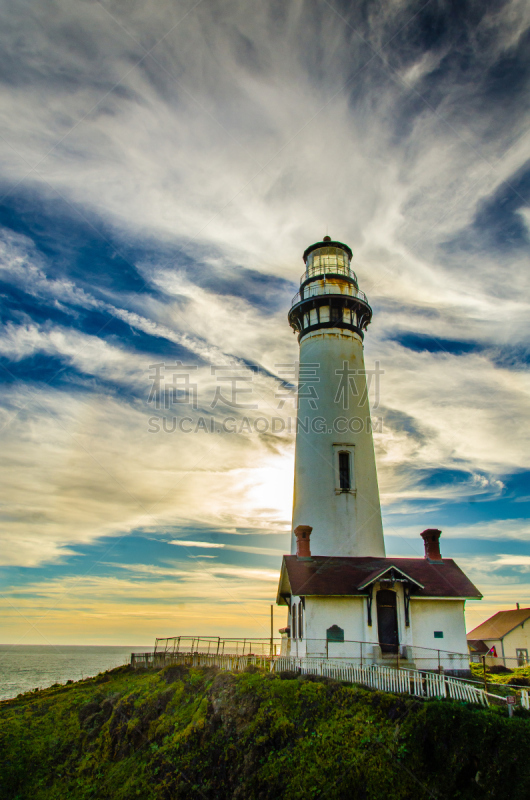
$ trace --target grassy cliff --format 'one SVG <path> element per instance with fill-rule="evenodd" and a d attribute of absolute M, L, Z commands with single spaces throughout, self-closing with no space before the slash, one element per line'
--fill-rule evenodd
<path fill-rule="evenodd" d="M 172 667 L 153 673 L 136 673 L 125 666 L 86 681 L 27 694 L 0 704 L 0 799 L 5 800 L 77 800 L 95 798 L 162 800 L 177 798 L 302 800 L 308 798 L 376 800 L 419 798 L 505 798 L 525 800 L 530 796 L 530 715 L 521 710 L 509 721 L 505 709 L 487 709 L 444 701 L 421 701 L 330 681 L 302 679 L 289 675 L 275 677 L 258 672 L 236 674 Z"/>

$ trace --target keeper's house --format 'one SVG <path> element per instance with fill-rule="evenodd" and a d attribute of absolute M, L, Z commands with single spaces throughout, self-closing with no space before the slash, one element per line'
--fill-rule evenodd
<path fill-rule="evenodd" d="M 481 661 L 482 656 L 486 656 L 486 663 L 490 666 L 504 666 L 512 669 L 518 666 L 526 666 L 529 662 L 530 640 L 530 608 L 520 608 L 518 603 L 517 608 L 498 612 L 468 633 L 467 638 L 471 660 L 476 662 Z"/>
<path fill-rule="evenodd" d="M 420 669 L 437 669 L 440 665 L 447 671 L 458 673 L 469 669 L 464 618 L 465 599 L 481 599 L 481 594 L 452 559 L 442 559 L 438 545 L 440 530 L 427 530 L 422 533 L 425 543 L 425 558 L 345 557 L 312 556 L 310 548 L 311 527 L 299 526 L 295 532 L 299 544 L 296 555 L 283 556 L 277 603 L 289 608 L 288 626 L 282 630 L 282 655 L 342 658 L 381 665 L 394 664 L 399 654 L 402 665 Z"/>

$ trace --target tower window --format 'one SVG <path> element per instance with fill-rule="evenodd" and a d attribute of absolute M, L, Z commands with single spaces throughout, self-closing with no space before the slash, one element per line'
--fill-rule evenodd
<path fill-rule="evenodd" d="M 349 491 L 351 488 L 350 459 L 350 454 L 347 452 L 339 452 L 338 456 L 339 458 L 339 485 L 341 490 L 345 491 Z"/>

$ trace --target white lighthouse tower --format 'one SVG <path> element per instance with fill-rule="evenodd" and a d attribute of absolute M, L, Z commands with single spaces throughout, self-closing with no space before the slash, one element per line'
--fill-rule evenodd
<path fill-rule="evenodd" d="M 311 550 L 315 556 L 385 556 L 381 514 L 363 350 L 364 331 L 371 320 L 372 311 L 363 292 L 359 290 L 357 278 L 350 265 L 352 252 L 348 246 L 327 236 L 322 241 L 312 245 L 304 251 L 305 271 L 302 276 L 300 291 L 295 297 L 289 315 L 289 323 L 299 333 L 300 353 L 293 520 L 293 531 L 300 524 L 312 525 Z M 291 552 L 296 554 L 296 540 L 293 533 Z"/>

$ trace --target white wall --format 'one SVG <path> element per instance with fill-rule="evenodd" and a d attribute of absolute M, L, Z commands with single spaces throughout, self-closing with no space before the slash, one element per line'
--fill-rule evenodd
<path fill-rule="evenodd" d="M 319 656 L 359 658 L 361 654 L 360 642 L 363 642 L 363 658 L 369 661 L 373 656 L 373 645 L 378 645 L 376 594 L 380 584 L 375 584 L 374 589 L 374 599 L 372 609 L 372 627 L 368 626 L 366 597 L 305 597 L 303 638 L 291 639 L 290 654 L 296 656 Z M 427 599 L 410 598 L 410 627 L 405 625 L 403 586 L 396 583 L 394 589 L 397 595 L 398 629 L 400 645 L 412 647 L 410 656 L 418 669 L 436 669 L 439 663 L 446 669 L 466 669 L 468 664 L 463 600 Z M 326 649 L 327 629 L 336 624 L 344 630 L 344 643 L 329 642 Z M 443 651 L 464 654 L 462 659 L 447 655 Z M 434 637 L 434 631 L 442 631 L 444 635 L 441 639 Z M 301 598 L 292 597 L 292 603 L 298 607 Z M 437 650 L 442 651 L 439 661 Z"/>
<path fill-rule="evenodd" d="M 309 398 L 300 398 L 298 416 L 300 420 L 321 418 L 325 419 L 324 432 L 298 430 L 296 441 L 293 528 L 301 524 L 312 525 L 311 552 L 315 555 L 344 556 L 385 556 L 381 515 L 369 405 L 367 401 L 361 405 L 367 379 L 363 374 L 355 374 L 354 379 L 359 395 L 348 394 L 349 408 L 343 408 L 343 403 L 335 400 L 341 376 L 336 374 L 346 361 L 349 369 L 364 370 L 363 344 L 359 336 L 347 330 L 326 329 L 303 336 L 300 348 L 300 365 L 320 364 L 316 372 L 320 382 L 307 381 L 318 393 L 317 408 L 312 410 Z M 341 445 L 353 452 L 355 493 L 338 493 L 337 453 Z M 352 430 L 348 430 L 347 422 L 340 422 L 347 432 L 337 432 L 333 426 L 338 417 L 352 421 Z M 296 542 L 293 534 L 292 553 L 296 553 Z M 361 426 L 356 420 L 362 421 L 362 430 L 356 430 Z"/>
<path fill-rule="evenodd" d="M 504 648 L 504 654 L 506 658 L 516 659 L 516 649 L 519 648 L 528 650 L 530 655 L 530 619 L 505 636 L 503 640 Z M 506 667 L 513 668 L 515 667 L 517 662 L 515 660 L 511 660 L 506 663 Z M 497 655 L 501 655 L 499 651 Z"/>
<path fill-rule="evenodd" d="M 332 625 L 337 625 L 344 630 L 344 639 L 353 642 L 366 641 L 364 618 L 366 611 L 366 602 L 364 598 L 356 597 L 307 597 L 306 602 L 306 629 L 308 654 L 326 654 L 326 632 Z M 356 645 L 330 642 L 327 651 L 329 657 L 355 656 L 360 655 L 360 647 Z"/>
<path fill-rule="evenodd" d="M 355 597 L 306 597 L 305 602 L 303 639 L 300 639 L 298 630 L 296 639 L 291 639 L 290 648 L 290 655 L 297 656 L 309 656 L 350 657 L 360 657 L 360 645 L 351 643 L 366 641 L 366 630 L 365 626 L 366 604 L 365 598 Z M 336 624 L 344 630 L 345 643 L 332 642 L 327 644 L 327 629 Z M 300 598 L 293 596 L 291 600 L 291 607 L 298 606 Z M 371 655 L 365 646 L 364 651 L 365 658 Z M 292 622 L 290 618 L 291 633 L 292 631 Z"/>
<path fill-rule="evenodd" d="M 491 656 L 486 656 L 488 665 L 503 665 L 513 670 L 517 665 L 516 649 L 527 649 L 530 657 L 530 619 L 527 622 L 505 635 L 502 641 L 499 639 L 484 639 L 485 644 L 490 648 L 495 646 L 497 655 L 497 659 Z"/>
<path fill-rule="evenodd" d="M 468 652 L 465 626 L 464 609 L 465 600 L 433 599 L 422 599 L 411 597 L 410 607 L 412 636 L 412 643 L 416 649 L 418 647 L 464 654 Z M 443 639 L 434 638 L 434 631 L 443 631 Z M 422 667 L 422 661 L 418 660 L 415 652 L 415 658 L 418 667 Z M 425 656 L 430 655 L 427 650 Z"/>

